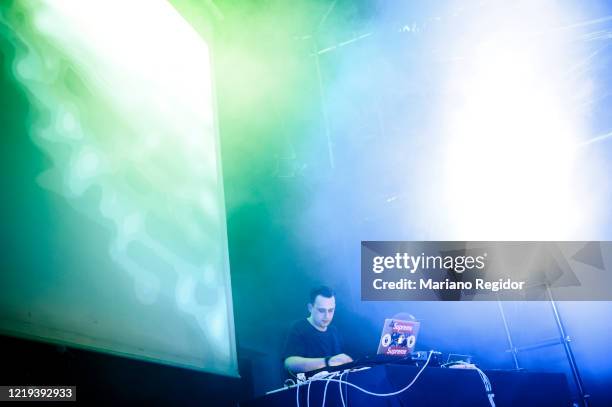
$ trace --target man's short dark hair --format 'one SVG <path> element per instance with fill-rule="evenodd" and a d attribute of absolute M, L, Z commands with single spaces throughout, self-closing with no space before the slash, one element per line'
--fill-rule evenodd
<path fill-rule="evenodd" d="M 313 288 L 310 292 L 310 304 L 314 304 L 316 297 L 320 295 L 321 296 L 326 298 L 330 298 L 335 297 L 335 292 L 330 287 L 326 286 L 318 286 L 320 287 Z"/>

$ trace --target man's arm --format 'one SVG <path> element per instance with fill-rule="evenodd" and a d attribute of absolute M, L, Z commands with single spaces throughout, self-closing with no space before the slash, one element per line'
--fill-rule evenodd
<path fill-rule="evenodd" d="M 308 358 L 297 356 L 290 356 L 285 359 L 284 365 L 286 369 L 290 372 L 298 373 L 299 372 L 306 372 L 323 368 L 326 366 L 324 358 Z"/>
<path fill-rule="evenodd" d="M 296 373 L 299 372 L 306 372 L 319 369 L 326 367 L 325 358 L 308 358 L 297 356 L 291 356 L 286 358 L 284 363 L 285 367 L 288 371 Z M 336 366 L 352 362 L 352 358 L 345 354 L 339 354 L 329 358 L 329 366 Z"/>

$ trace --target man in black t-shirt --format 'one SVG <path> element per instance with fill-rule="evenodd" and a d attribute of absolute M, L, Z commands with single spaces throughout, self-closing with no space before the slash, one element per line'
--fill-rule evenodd
<path fill-rule="evenodd" d="M 335 310 L 335 293 L 328 287 L 322 286 L 311 291 L 308 309 L 310 315 L 306 318 L 295 322 L 290 329 L 283 354 L 285 369 L 294 374 L 320 369 L 330 366 L 337 366 L 353 361 L 350 357 L 342 352 L 342 340 L 339 332 L 334 326 L 330 326 Z"/>

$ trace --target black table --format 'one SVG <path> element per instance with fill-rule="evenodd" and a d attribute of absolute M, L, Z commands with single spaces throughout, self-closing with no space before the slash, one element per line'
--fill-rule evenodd
<path fill-rule="evenodd" d="M 322 406 L 323 398 L 325 392 L 325 406 L 342 406 L 342 400 L 349 406 L 425 406 L 490 407 L 484 384 L 477 371 L 472 369 L 454 369 L 434 367 L 427 367 L 413 385 L 407 390 L 398 395 L 387 397 L 372 396 L 347 385 L 342 384 L 342 397 L 340 393 L 340 383 L 331 381 L 320 380 L 311 382 L 309 390 L 307 384 L 285 389 L 251 400 L 240 403 L 241 407 L 275 406 L 297 406 L 306 407 Z M 561 373 L 541 373 L 535 372 L 491 370 L 485 372 L 489 378 L 495 395 L 494 400 L 497 407 L 514 406 L 560 407 L 572 405 L 569 389 L 565 375 Z M 387 364 L 370 367 L 369 369 L 342 375 L 342 379 L 372 392 L 379 393 L 390 393 L 401 389 L 411 382 L 420 369 L 414 366 Z"/>

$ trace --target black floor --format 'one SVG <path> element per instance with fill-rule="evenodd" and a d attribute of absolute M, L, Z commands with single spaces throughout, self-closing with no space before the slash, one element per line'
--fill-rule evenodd
<path fill-rule="evenodd" d="M 240 368 L 242 379 L 231 378 L 103 354 L 3 336 L 0 336 L 0 385 L 66 385 L 77 386 L 77 405 L 174 405 L 197 406 L 236 406 L 238 401 L 249 398 L 252 394 L 248 363 L 242 360 Z M 64 402 L 56 405 L 70 406 L 76 403 Z M 56 403 L 45 402 L 43 406 L 49 406 Z"/>

